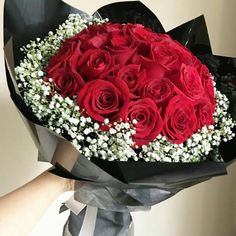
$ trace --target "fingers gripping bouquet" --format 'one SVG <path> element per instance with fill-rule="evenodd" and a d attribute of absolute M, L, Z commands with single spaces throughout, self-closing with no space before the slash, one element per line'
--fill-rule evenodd
<path fill-rule="evenodd" d="M 226 96 L 219 90 L 225 78 L 235 79 L 232 72 L 236 67 L 229 67 L 229 75 L 225 77 L 221 68 L 225 61 L 230 59 L 212 56 L 208 41 L 204 46 L 192 42 L 190 34 L 184 43 L 178 31 L 189 28 L 197 28 L 194 24 L 205 25 L 202 16 L 166 34 L 160 23 L 147 8 L 139 2 L 118 3 L 105 6 L 98 11 L 97 17 L 90 17 L 59 1 L 54 1 L 51 7 L 58 9 L 61 25 L 51 31 L 39 24 L 39 19 L 34 19 L 41 28 L 43 33 L 36 32 L 32 34 L 36 39 L 27 44 L 22 42 L 21 33 L 13 33 L 12 25 L 7 25 L 6 29 L 13 37 L 15 60 L 18 65 L 15 70 L 15 79 L 11 70 L 9 55 L 6 55 L 9 71 L 8 82 L 13 100 L 27 120 L 39 151 L 40 158 L 51 162 L 56 167 L 55 173 L 80 180 L 80 185 L 73 198 L 85 204 L 99 208 L 94 214 L 98 217 L 93 231 L 95 235 L 122 235 L 127 233 L 131 220 L 129 212 L 134 210 L 145 209 L 173 195 L 182 189 L 217 175 L 225 173 L 224 158 L 224 149 L 220 145 L 230 139 L 229 146 L 235 142 L 233 129 L 236 124 L 231 117 L 236 115 L 228 110 L 230 104 Z M 79 212 L 74 207 L 66 228 L 73 235 L 80 233 L 86 210 Z M 107 233 L 101 232 L 98 225 L 112 218 L 119 222 L 119 226 L 106 222 Z M 197 57 L 182 44 L 193 47 Z M 113 10 L 118 8 L 124 13 L 117 16 Z M 6 1 L 5 10 L 10 12 L 10 2 Z M 54 26 L 56 20 L 51 16 L 51 25 Z M 131 9 L 135 11 L 136 17 L 132 18 Z M 65 20 L 65 12 L 72 13 Z M 9 12 L 6 22 L 12 20 Z M 206 64 L 213 70 L 214 74 L 209 71 Z M 228 94 L 232 101 L 232 90 Z M 232 160 L 235 156 L 229 156 L 227 160 Z M 32 3 L 25 1 L 30 8 Z M 16 79 L 17 87 L 12 84 Z M 45 24 L 49 24 L 45 17 Z M 189 41 L 193 45 L 186 45 Z M 111 23 L 106 17 L 111 18 Z M 141 18 L 141 22 L 136 21 Z"/>

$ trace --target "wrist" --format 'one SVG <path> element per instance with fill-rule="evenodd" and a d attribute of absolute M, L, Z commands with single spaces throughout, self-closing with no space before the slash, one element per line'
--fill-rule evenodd
<path fill-rule="evenodd" d="M 56 191 L 59 196 L 61 194 L 68 191 L 72 191 L 74 190 L 74 186 L 75 180 L 71 180 L 66 178 L 61 177 L 47 171 L 46 171 L 37 178 L 41 179 L 51 186 L 51 190 L 52 188 L 56 194 Z"/>
<path fill-rule="evenodd" d="M 63 192 L 72 191 L 74 191 L 75 180 L 71 179 L 61 178 L 65 181 L 64 182 Z"/>

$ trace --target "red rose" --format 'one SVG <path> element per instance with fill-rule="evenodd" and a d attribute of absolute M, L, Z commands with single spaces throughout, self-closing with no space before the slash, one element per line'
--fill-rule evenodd
<path fill-rule="evenodd" d="M 199 71 L 201 78 L 201 79 L 203 86 L 205 92 L 210 101 L 214 108 L 216 104 L 214 92 L 214 87 L 212 77 L 208 69 L 205 65 L 202 64 L 200 68 L 199 67 Z"/>
<path fill-rule="evenodd" d="M 138 57 L 146 58 L 146 59 L 154 61 L 153 60 L 153 59 L 151 51 L 151 47 L 149 43 L 141 43 L 137 45 L 137 51 L 136 55 L 138 55 Z"/>
<path fill-rule="evenodd" d="M 109 44 L 111 48 L 111 49 L 118 50 L 122 50 L 122 51 L 126 49 L 129 49 L 131 47 L 135 47 L 133 38 L 127 35 L 112 34 L 110 40 L 110 44 Z"/>
<path fill-rule="evenodd" d="M 215 108 L 216 104 L 215 96 L 214 93 L 214 89 L 213 82 L 211 78 L 210 78 L 204 81 L 204 89 L 206 94 L 209 99 L 209 100 L 214 108 Z"/>
<path fill-rule="evenodd" d="M 49 61 L 47 66 L 46 71 L 50 73 L 51 72 L 61 68 L 64 68 L 67 64 L 69 60 L 73 54 L 74 56 L 75 51 L 78 57 L 82 55 L 82 53 L 80 50 L 80 42 L 78 41 L 71 41 L 69 42 L 65 42 L 60 49 Z"/>
<path fill-rule="evenodd" d="M 172 38 L 167 34 L 156 33 L 154 33 L 156 34 L 155 38 L 155 42 L 166 43 L 170 42 L 174 39 L 170 39 Z"/>
<path fill-rule="evenodd" d="M 81 109 L 85 109 L 89 116 L 90 116 L 95 120 L 99 122 L 103 122 L 105 118 L 109 118 L 111 122 L 120 118 L 126 114 L 129 100 L 129 91 L 127 86 L 122 80 L 118 80 L 114 78 L 111 80 L 102 80 L 100 79 L 91 81 L 86 83 L 83 88 L 79 91 L 77 99 L 78 104 Z"/>
<path fill-rule="evenodd" d="M 127 24 L 125 27 L 126 30 L 125 31 L 126 34 L 129 34 L 138 41 L 139 41 L 149 42 L 160 41 L 162 37 L 161 35 L 156 33 L 151 31 L 152 30 L 140 24 Z"/>
<path fill-rule="evenodd" d="M 136 47 L 135 42 L 133 38 L 127 35 L 121 35 L 114 33 L 116 34 L 110 34 L 109 42 L 108 46 L 109 50 L 114 58 L 115 63 L 123 65 L 125 65 L 129 59 L 133 56 L 136 51 Z"/>
<path fill-rule="evenodd" d="M 182 61 L 179 57 L 179 54 L 174 50 L 169 45 L 164 42 L 165 43 L 155 43 L 157 42 L 153 43 L 152 42 L 151 49 L 152 58 L 160 64 L 164 66 L 173 71 L 178 70 L 182 63 Z"/>
<path fill-rule="evenodd" d="M 205 124 L 207 126 L 215 124 L 214 123 L 213 115 L 214 111 L 214 108 L 207 98 L 203 98 L 199 100 L 195 103 L 194 109 L 195 107 L 195 112 L 197 119 L 197 129 L 201 129 Z"/>
<path fill-rule="evenodd" d="M 177 41 L 173 40 L 170 40 L 169 43 L 169 48 L 170 46 L 171 50 L 174 50 L 176 54 L 177 53 L 179 59 L 182 63 L 180 65 L 183 63 L 187 65 L 193 65 L 196 59 L 196 57 L 192 54 L 190 50 L 189 50 L 184 46 Z"/>
<path fill-rule="evenodd" d="M 132 61 L 133 64 L 137 64 L 142 66 L 140 67 L 144 70 L 146 70 L 147 78 L 153 79 L 157 79 L 162 78 L 167 74 L 167 69 L 161 65 L 157 62 L 144 57 L 139 55 L 134 55 L 131 61 Z"/>
<path fill-rule="evenodd" d="M 104 24 L 106 32 L 108 32 L 117 33 L 117 34 L 122 32 L 122 31 L 124 27 L 124 26 L 123 24 L 115 23 L 106 23 L 108 24 Z"/>
<path fill-rule="evenodd" d="M 81 74 L 81 75 L 86 81 L 100 78 L 106 76 L 106 75 L 113 64 L 113 60 L 109 52 L 99 49 L 88 49 L 82 56 L 78 58 L 76 54 L 72 57 L 71 56 L 70 62 L 72 70 L 76 71 Z"/>
<path fill-rule="evenodd" d="M 61 68 L 59 69 L 58 69 L 49 73 L 48 76 L 49 77 L 53 79 L 54 85 L 56 90 L 61 96 L 66 97 L 72 97 L 78 93 L 79 89 L 81 89 L 84 84 L 85 83 L 81 77 L 78 73 L 74 73 L 70 70 L 67 68 Z"/>
<path fill-rule="evenodd" d="M 197 121 L 195 114 L 195 111 L 192 103 L 188 98 L 181 95 L 175 95 L 169 102 L 165 110 L 164 114 L 163 123 L 164 121 L 163 128 L 163 135 L 170 141 L 177 144 L 183 143 L 185 141 L 189 138 L 190 138 L 196 129 Z"/>
<path fill-rule="evenodd" d="M 140 65 L 133 64 L 129 64 L 129 65 L 123 67 L 119 70 L 117 74 L 117 78 L 122 79 L 127 85 L 131 93 L 135 94 L 136 91 L 138 86 L 141 82 L 142 81 L 146 79 L 146 71 L 142 70 Z"/>
<path fill-rule="evenodd" d="M 139 146 L 145 145 L 154 140 L 160 133 L 162 129 L 162 120 L 158 110 L 154 102 L 149 98 L 143 98 L 145 99 L 140 99 L 136 101 L 131 101 L 129 104 L 128 112 L 126 116 L 124 116 L 124 120 L 137 120 L 137 124 L 135 126 L 136 132 L 137 133 L 133 135 L 133 139 L 135 143 Z"/>
<path fill-rule="evenodd" d="M 107 43 L 108 34 L 107 33 L 104 26 L 102 25 L 97 25 L 96 24 L 89 26 L 89 27 L 78 34 L 76 35 L 78 36 L 74 36 L 74 40 L 78 40 L 81 41 L 81 51 L 85 52 L 89 49 L 91 49 L 98 48 L 103 49 Z"/>
<path fill-rule="evenodd" d="M 185 48 L 182 47 L 177 43 L 173 40 L 168 39 L 167 41 L 163 40 L 161 43 L 157 42 L 152 43 L 151 46 L 151 52 L 153 59 L 170 70 L 170 73 L 174 73 L 175 71 L 179 71 L 180 68 L 183 63 L 189 65 L 193 64 L 193 62 L 195 59 L 193 55 Z"/>
<path fill-rule="evenodd" d="M 173 96 L 175 87 L 172 82 L 168 79 L 164 77 L 157 79 L 149 79 L 141 82 L 143 82 L 143 83 L 139 85 L 138 92 L 138 94 L 142 97 L 147 97 L 151 98 L 158 106 L 164 105 L 162 103 L 171 100 L 169 99 Z"/>
<path fill-rule="evenodd" d="M 96 35 L 86 40 L 82 41 L 81 46 L 81 51 L 85 52 L 90 49 L 96 49 L 96 48 L 100 49 L 104 49 L 107 43 L 107 36 L 108 38 L 107 34 L 103 33 L 105 34 L 102 34 Z"/>
<path fill-rule="evenodd" d="M 193 100 L 201 98 L 204 93 L 204 90 L 202 85 L 202 81 L 200 76 L 198 72 L 195 67 L 191 66 L 188 66 L 184 64 L 183 63 L 180 69 L 180 73 L 177 73 L 177 75 L 172 77 L 171 78 L 174 84 L 187 96 L 191 99 L 193 99 Z"/>

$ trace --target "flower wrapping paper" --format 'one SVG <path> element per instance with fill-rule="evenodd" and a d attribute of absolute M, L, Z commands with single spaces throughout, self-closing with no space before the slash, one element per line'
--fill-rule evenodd
<path fill-rule="evenodd" d="M 209 161 L 198 163 L 157 163 L 135 162 L 111 162 L 94 158 L 89 161 L 74 148 L 67 140 L 46 128 L 42 126 L 40 122 L 25 104 L 18 91 L 14 77 L 14 68 L 23 57 L 20 48 L 36 37 L 43 38 L 50 30 L 54 30 L 60 24 L 64 22 L 70 13 L 78 13 L 85 19 L 88 15 L 84 12 L 74 8 L 59 0 L 40 0 L 36 1 L 24 0 L 6 0 L 4 11 L 4 28 L 5 52 L 7 64 L 7 81 L 12 100 L 20 112 L 24 121 L 30 132 L 39 152 L 39 160 L 52 163 L 55 167 L 52 172 L 61 176 L 79 180 L 76 184 L 74 199 L 87 205 L 98 209 L 94 212 L 96 218 L 93 229 L 94 235 L 126 235 L 132 221 L 130 211 L 150 209 L 150 207 L 174 195 L 181 190 L 206 180 L 214 176 L 226 174 L 226 167 L 235 159 L 235 138 L 227 143 L 222 143 L 218 149 L 214 149 L 209 155 Z M 218 89 L 226 94 L 231 103 L 229 111 L 235 121 L 236 117 L 236 59 L 212 55 L 211 48 L 204 17 L 200 16 L 166 33 L 190 49 L 202 62 L 206 64 L 216 79 Z M 159 33 L 165 33 L 164 28 L 154 14 L 139 1 L 120 2 L 107 5 L 97 10 L 94 15 L 104 18 L 108 17 L 111 22 L 128 23 L 140 23 Z M 64 234 L 78 235 L 81 230 L 88 207 L 80 211 L 74 206 L 64 230 Z M 217 156 L 221 156 L 225 162 L 214 162 Z M 102 231 L 106 226 L 106 232 Z"/>

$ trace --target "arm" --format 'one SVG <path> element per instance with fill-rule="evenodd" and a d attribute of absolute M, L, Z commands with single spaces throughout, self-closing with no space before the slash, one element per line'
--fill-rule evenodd
<path fill-rule="evenodd" d="M 35 179 L 16 190 L 0 198 L 0 235 L 8 236 L 15 235 L 28 235 L 50 205 L 61 194 L 66 191 L 72 190 L 74 181 L 72 180 L 62 178 L 48 172 L 44 172 L 44 173 L 37 177 Z"/>

